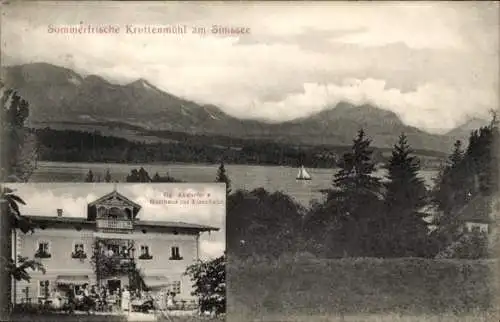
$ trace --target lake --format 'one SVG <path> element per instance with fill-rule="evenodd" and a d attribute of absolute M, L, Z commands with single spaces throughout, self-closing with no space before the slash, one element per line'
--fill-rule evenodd
<path fill-rule="evenodd" d="M 109 169 L 113 180 L 124 181 L 132 169 L 138 169 L 142 166 L 152 177 L 157 171 L 161 177 L 167 174 L 177 179 L 188 182 L 214 182 L 219 164 L 132 164 L 98 163 L 73 163 L 40 161 L 37 168 L 30 179 L 31 182 L 83 182 L 88 171 L 92 170 L 94 177 L 98 175 L 103 179 L 105 172 Z M 307 207 L 312 199 L 320 199 L 322 195 L 319 190 L 331 187 L 333 176 L 339 169 L 312 168 L 307 170 L 313 178 L 309 181 L 296 181 L 295 178 L 298 172 L 296 168 L 276 166 L 242 165 L 225 165 L 227 173 L 231 181 L 232 190 L 241 189 L 250 190 L 261 187 L 271 192 L 282 191 L 293 197 Z M 421 175 L 428 186 L 432 186 L 432 180 L 438 173 L 434 170 L 422 170 Z M 384 171 L 378 169 L 377 173 L 382 176 Z"/>

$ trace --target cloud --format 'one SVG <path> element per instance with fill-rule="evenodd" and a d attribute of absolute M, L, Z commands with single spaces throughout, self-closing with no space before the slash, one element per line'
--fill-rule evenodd
<path fill-rule="evenodd" d="M 139 220 L 172 221 L 201 224 L 216 227 L 221 231 L 202 234 L 200 238 L 200 257 L 207 258 L 221 255 L 225 248 L 225 186 L 218 184 L 118 184 L 117 191 L 142 206 L 138 216 Z M 31 184 L 9 184 L 9 187 L 16 189 L 16 194 L 22 197 L 26 204 L 20 207 L 21 213 L 26 215 L 41 216 L 57 216 L 57 209 L 63 209 L 63 215 L 67 217 L 79 217 L 84 219 L 87 215 L 86 210 L 87 204 L 94 201 L 113 190 L 114 184 L 84 184 L 52 183 L 35 183 Z M 207 201 L 212 200 L 211 204 L 183 205 L 179 203 L 160 204 L 166 200 L 174 201 L 198 199 Z M 179 193 L 186 194 L 196 194 L 200 197 L 179 197 Z"/>
<path fill-rule="evenodd" d="M 369 79 L 345 79 L 342 85 L 309 83 L 304 84 L 303 91 L 291 94 L 283 100 L 276 102 L 261 102 L 257 103 L 260 109 L 254 111 L 254 116 L 270 116 L 275 113 L 285 113 L 292 118 L 299 117 L 323 110 L 327 106 L 331 107 L 342 101 L 358 105 L 371 104 L 395 112 L 406 124 L 424 129 L 430 132 L 443 132 L 443 129 L 448 129 L 467 121 L 467 117 L 487 118 L 489 114 L 489 109 L 498 102 L 498 98 L 492 93 L 486 90 L 478 89 L 469 89 L 465 92 L 460 88 L 449 87 L 444 84 L 434 83 L 423 84 L 413 91 L 405 92 L 395 88 L 387 88 L 385 80 Z M 458 109 L 462 113 L 457 113 Z"/>

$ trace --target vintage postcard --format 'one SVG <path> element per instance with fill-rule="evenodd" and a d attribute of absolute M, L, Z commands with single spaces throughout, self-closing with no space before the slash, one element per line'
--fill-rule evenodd
<path fill-rule="evenodd" d="M 55 223 L 68 218 L 97 239 L 109 233 L 97 231 L 99 222 L 78 225 L 88 219 L 73 219 L 70 200 L 92 203 L 115 190 L 140 208 L 137 224 L 120 222 L 146 241 L 158 228 L 140 225 L 145 220 L 185 222 L 189 234 L 170 235 L 171 226 L 162 248 L 158 243 L 134 247 L 137 255 L 151 254 L 152 260 L 139 260 L 159 278 L 152 283 L 181 282 L 181 295 L 173 296 L 188 317 L 179 317 L 153 303 L 153 309 L 141 315 L 144 319 L 261 321 L 497 321 L 500 299 L 497 230 L 499 167 L 498 157 L 499 59 L 499 2 L 339 2 L 134 2 L 130 1 L 72 2 L 3 2 L 1 20 L 2 131 L 0 135 L 1 181 L 9 188 L 20 185 L 14 193 L 27 203 L 11 210 L 19 229 L 27 229 L 21 216 L 31 216 L 34 205 Z M 207 281 L 200 282 L 201 293 L 190 296 L 188 278 L 182 279 L 149 263 L 170 262 L 170 257 L 194 258 L 188 250 L 174 248 L 173 241 L 184 237 L 193 242 L 199 232 L 199 257 L 211 273 L 224 266 L 228 279 L 216 287 Z M 76 316 L 64 311 L 49 312 L 38 304 L 38 273 L 29 271 L 31 282 L 18 282 L 0 306 L 18 319 L 48 318 L 71 322 Z M 202 195 L 156 195 L 150 187 L 191 186 L 225 185 L 215 200 Z M 69 193 L 86 182 L 93 189 L 73 196 L 34 190 L 57 184 Z M 115 311 L 86 316 L 90 319 L 132 319 L 116 304 Z M 47 266 L 46 280 L 50 289 L 61 273 L 49 272 L 57 266 Z M 70 264 L 81 265 L 68 254 L 82 245 L 71 241 L 65 246 Z M 99 284 L 112 288 L 132 285 L 125 279 Z M 226 207 L 227 226 L 213 212 Z M 18 304 L 25 297 L 37 303 L 30 310 Z M 36 228 L 34 235 L 17 235 L 33 239 L 52 230 Z M 3 272 L 3 286 L 16 277 Z M 90 286 L 95 284 L 95 275 L 87 274 Z M 205 232 L 201 227 L 215 227 L 219 231 Z M 3 258 L 14 269 L 13 259 Z"/>

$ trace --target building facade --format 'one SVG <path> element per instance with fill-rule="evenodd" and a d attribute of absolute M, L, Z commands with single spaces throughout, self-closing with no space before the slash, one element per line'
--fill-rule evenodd
<path fill-rule="evenodd" d="M 141 206 L 135 203 L 116 191 L 114 191 L 87 205 L 87 218 L 65 217 L 64 209 L 53 209 L 53 216 L 28 216 L 36 226 L 35 233 L 26 235 L 19 231 L 13 233 L 13 251 L 17 260 L 18 256 L 38 259 L 44 266 L 47 272 L 37 271 L 30 272 L 31 281 L 13 281 L 13 299 L 14 303 L 34 302 L 45 297 L 47 292 L 70 284 L 79 285 L 86 283 L 93 285 L 104 286 L 111 290 L 136 285 L 139 276 L 142 284 L 153 292 L 166 291 L 174 292 L 178 300 L 192 301 L 192 281 L 184 273 L 187 267 L 199 259 L 199 238 L 202 233 L 219 230 L 215 227 L 177 222 L 149 221 L 139 219 Z"/>
<path fill-rule="evenodd" d="M 485 233 L 492 237 L 495 226 L 495 219 L 500 207 L 499 206 L 498 199 L 488 196 L 478 195 L 471 199 L 458 213 L 458 219 L 461 224 L 461 231 L 465 233 L 473 232 L 475 231 Z"/>

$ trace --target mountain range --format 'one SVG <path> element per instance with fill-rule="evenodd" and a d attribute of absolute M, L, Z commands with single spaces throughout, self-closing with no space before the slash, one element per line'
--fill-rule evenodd
<path fill-rule="evenodd" d="M 2 80 L 7 87 L 15 89 L 30 103 L 30 114 L 29 121 L 32 126 L 54 126 L 71 129 L 80 124 L 92 125 L 93 124 L 120 123 L 151 131 L 173 131 L 191 134 L 216 135 L 223 135 L 237 138 L 258 140 L 263 139 L 300 145 L 349 145 L 361 126 L 371 138 L 375 147 L 392 147 L 400 133 L 404 132 L 413 148 L 418 149 L 449 152 L 456 139 L 466 140 L 472 129 L 487 124 L 485 120 L 475 119 L 443 135 L 430 134 L 415 127 L 405 125 L 395 113 L 371 105 L 355 106 L 344 101 L 313 115 L 281 123 L 273 123 L 262 121 L 236 118 L 226 113 L 216 106 L 200 104 L 175 96 L 160 89 L 143 78 L 128 84 L 120 84 L 112 83 L 98 75 L 83 76 L 70 69 L 45 63 L 32 63 L 2 68 Z"/>

